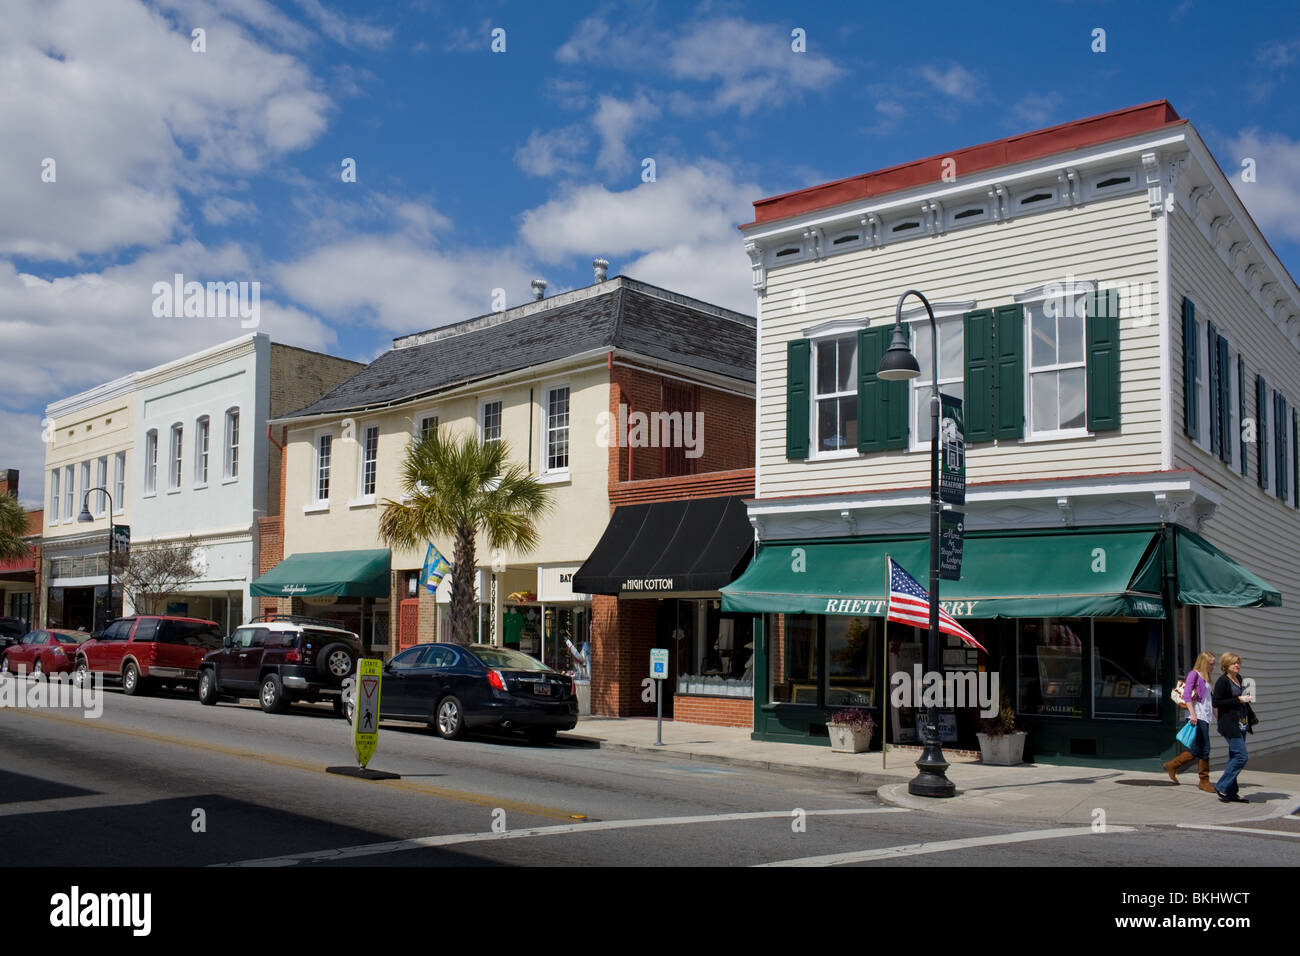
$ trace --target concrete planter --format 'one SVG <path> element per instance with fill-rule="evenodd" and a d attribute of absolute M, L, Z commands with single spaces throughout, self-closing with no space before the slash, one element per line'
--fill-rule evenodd
<path fill-rule="evenodd" d="M 868 728 L 864 726 L 855 730 L 852 726 L 845 724 L 826 723 L 832 752 L 855 753 L 860 753 L 868 750 L 871 734 Z"/>
<path fill-rule="evenodd" d="M 983 763 L 992 765 L 1009 766 L 1023 763 L 1023 752 L 1026 734 L 1022 731 L 993 736 L 983 733 L 977 733 Z"/>

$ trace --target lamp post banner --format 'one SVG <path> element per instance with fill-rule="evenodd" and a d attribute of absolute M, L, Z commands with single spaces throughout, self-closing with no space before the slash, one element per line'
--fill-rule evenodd
<path fill-rule="evenodd" d="M 940 501 L 955 505 L 965 505 L 965 446 L 961 399 L 941 393 L 940 431 L 941 443 L 940 468 Z"/>
<path fill-rule="evenodd" d="M 956 511 L 942 511 L 940 518 L 940 575 L 942 580 L 958 581 L 961 577 L 961 569 L 964 539 L 964 513 Z"/>
<path fill-rule="evenodd" d="M 114 550 L 115 552 L 124 556 L 129 553 L 130 545 L 130 527 L 126 525 L 120 525 L 114 524 L 112 527 L 112 535 Z"/>

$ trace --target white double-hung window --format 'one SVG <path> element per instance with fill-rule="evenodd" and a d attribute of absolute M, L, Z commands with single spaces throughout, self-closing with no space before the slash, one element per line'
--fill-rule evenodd
<path fill-rule="evenodd" d="M 315 437 L 314 449 L 313 494 L 313 501 L 318 504 L 328 504 L 330 493 L 330 481 L 332 464 L 333 436 L 331 432 L 319 432 Z"/>
<path fill-rule="evenodd" d="M 151 429 L 146 432 L 143 476 L 144 480 L 142 492 L 146 495 L 152 495 L 156 493 L 158 434 L 157 429 Z"/>
<path fill-rule="evenodd" d="M 238 408 L 231 408 L 225 412 L 225 435 L 223 445 L 223 480 L 234 480 L 238 478 L 239 462 L 239 436 L 240 412 Z"/>
<path fill-rule="evenodd" d="M 480 425 L 481 439 L 484 444 L 501 441 L 501 433 L 502 402 L 498 400 L 482 403 L 480 413 Z"/>
<path fill-rule="evenodd" d="M 183 443 L 183 425 L 179 422 L 172 424 L 170 432 L 168 490 L 179 490 L 181 483 Z"/>
<path fill-rule="evenodd" d="M 125 500 L 125 485 L 126 451 L 115 453 L 114 462 L 113 505 L 115 514 L 121 514 L 124 508 Z"/>
<path fill-rule="evenodd" d="M 820 455 L 842 451 L 856 452 L 858 441 L 858 374 L 857 331 L 850 334 L 816 338 L 812 340 L 813 356 L 812 381 L 815 454 Z"/>
<path fill-rule="evenodd" d="M 69 522 L 75 519 L 74 508 L 75 493 L 74 488 L 74 468 L 71 464 L 64 467 L 64 507 L 63 522 Z"/>
<path fill-rule="evenodd" d="M 910 450 L 930 450 L 930 440 L 933 361 L 932 344 L 933 335 L 928 316 L 922 308 L 919 314 L 904 314 L 910 324 L 912 350 L 920 369 L 919 376 L 910 382 L 909 420 Z M 939 391 L 964 402 L 965 357 L 963 313 L 975 307 L 975 302 L 953 306 L 934 304 L 939 345 Z"/>
<path fill-rule="evenodd" d="M 1086 351 L 1085 345 L 1086 301 L 1094 287 L 1092 283 L 1057 282 L 1015 297 L 1024 306 L 1026 343 L 1026 415 L 1029 439 L 1087 435 Z"/>
<path fill-rule="evenodd" d="M 206 486 L 208 482 L 208 469 L 210 421 L 209 416 L 204 415 L 198 418 L 196 422 L 195 451 L 195 468 L 194 481 L 196 486 Z"/>
<path fill-rule="evenodd" d="M 567 385 L 547 389 L 544 394 L 543 423 L 543 436 L 545 452 L 545 471 L 552 474 L 567 473 L 569 469 L 570 451 L 570 389 Z"/>
<path fill-rule="evenodd" d="M 50 473 L 50 513 L 49 522 L 51 525 L 59 522 L 60 506 L 60 472 L 58 468 L 53 468 Z"/>
<path fill-rule="evenodd" d="M 108 456 L 102 456 L 97 459 L 96 466 L 96 480 L 95 487 L 103 488 L 105 492 L 111 492 L 108 483 Z M 96 517 L 104 517 L 107 512 L 107 498 L 104 492 L 97 492 L 94 497 L 94 513 Z"/>

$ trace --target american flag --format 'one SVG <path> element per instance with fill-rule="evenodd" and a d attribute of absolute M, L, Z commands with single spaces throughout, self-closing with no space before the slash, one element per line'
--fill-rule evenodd
<path fill-rule="evenodd" d="M 889 600 L 886 620 L 928 629 L 930 608 L 929 595 L 924 588 L 890 557 L 888 561 L 889 569 Z M 974 637 L 940 607 L 939 614 L 939 632 L 959 637 L 967 644 L 987 653 L 986 649 L 976 641 Z"/>

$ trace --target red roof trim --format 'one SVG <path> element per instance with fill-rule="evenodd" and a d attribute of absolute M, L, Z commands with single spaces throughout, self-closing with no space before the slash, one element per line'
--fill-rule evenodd
<path fill-rule="evenodd" d="M 941 182 L 943 160 L 952 158 L 962 176 L 1007 165 L 1027 161 L 1185 123 L 1166 99 L 1151 102 L 1010 137 L 755 201 L 755 220 L 740 229 L 850 202 L 863 200 L 906 189 Z"/>

